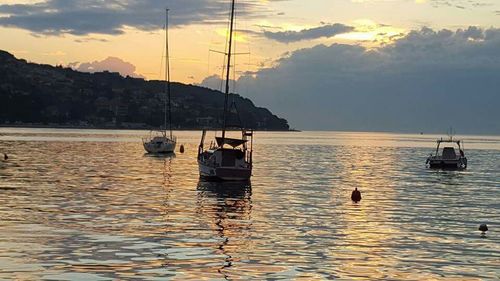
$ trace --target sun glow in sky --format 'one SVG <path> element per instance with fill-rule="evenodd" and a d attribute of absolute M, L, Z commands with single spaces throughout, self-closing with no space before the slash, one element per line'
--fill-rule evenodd
<path fill-rule="evenodd" d="M 453 30 L 470 26 L 499 27 L 500 2 L 493 0 L 461 1 L 418 0 L 312 0 L 305 2 L 301 0 L 275 1 L 246 0 L 237 2 L 238 15 L 236 39 L 237 52 L 250 53 L 250 60 L 246 57 L 239 58 L 236 63 L 239 73 L 256 70 L 273 64 L 286 53 L 322 44 L 327 45 L 338 43 L 375 47 L 391 43 L 393 39 L 425 26 L 435 29 L 447 28 Z M 67 1 L 67 7 L 50 0 L 0 0 L 0 48 L 33 62 L 68 65 L 100 61 L 110 57 L 116 57 L 136 66 L 135 74 L 151 79 L 161 78 L 161 61 L 164 45 L 164 34 L 161 28 L 164 24 L 163 1 L 146 1 L 138 7 L 133 6 L 131 1 L 123 0 L 103 8 L 111 14 L 115 9 L 124 12 L 123 18 L 106 18 L 105 14 L 100 18 L 94 10 L 103 9 L 101 1 Z M 199 83 L 206 77 L 220 72 L 223 56 L 208 52 L 212 49 L 223 51 L 227 27 L 228 0 L 211 1 L 195 0 L 188 1 L 172 0 L 165 2 L 169 5 L 173 24 L 170 31 L 172 74 L 174 80 L 189 83 Z M 340 24 L 351 29 L 328 33 L 328 26 Z M 25 4 L 21 13 L 14 4 Z M 199 6 L 198 11 L 186 6 Z"/>

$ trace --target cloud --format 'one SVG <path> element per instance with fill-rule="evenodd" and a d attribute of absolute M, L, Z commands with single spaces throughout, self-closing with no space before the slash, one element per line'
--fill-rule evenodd
<path fill-rule="evenodd" d="M 159 29 L 163 26 L 164 10 L 166 4 L 171 10 L 171 24 L 175 26 L 200 23 L 212 23 L 227 19 L 228 9 L 228 3 L 224 0 L 172 0 L 168 1 L 158 0 L 111 0 L 107 1 L 93 0 L 78 1 L 74 0 L 46 0 L 38 2 L 25 4 L 6 4 L 0 5 L 0 26 L 22 28 L 39 34 L 52 35 L 70 34 L 75 35 L 86 35 L 92 33 L 117 35 L 124 33 L 125 27 L 131 27 L 147 31 Z M 269 12 L 262 3 L 251 1 L 238 2 L 238 16 L 261 16 Z"/>
<path fill-rule="evenodd" d="M 110 42 L 106 39 L 102 38 L 95 38 L 91 37 L 87 38 L 81 38 L 80 36 L 80 39 L 77 39 L 73 41 L 79 43 L 96 42 L 102 42 L 100 43 Z"/>
<path fill-rule="evenodd" d="M 321 45 L 296 51 L 278 60 L 276 66 L 243 76 L 238 81 L 238 88 L 249 91 L 247 96 L 257 104 L 264 105 L 290 121 L 291 125 L 301 129 L 363 130 L 444 132 L 451 125 L 460 133 L 500 133 L 500 94 L 500 29 L 485 29 L 471 27 L 463 30 L 434 30 L 427 28 L 411 32 L 389 44 L 372 50 L 358 45 L 333 44 L 329 46 Z"/>
<path fill-rule="evenodd" d="M 68 66 L 78 71 L 84 72 L 88 72 L 92 73 L 105 71 L 116 72 L 120 73 L 121 75 L 125 77 L 127 76 L 139 78 L 145 78 L 141 75 L 136 73 L 135 74 L 136 68 L 133 64 L 126 62 L 119 58 L 115 57 L 109 57 L 101 61 L 97 61 L 86 63 L 72 63 Z"/>
<path fill-rule="evenodd" d="M 425 2 L 429 2 L 433 7 L 444 7 L 442 6 L 452 7 L 460 9 L 466 9 L 471 8 L 484 7 L 493 6 L 493 2 L 492 4 L 491 1 L 487 0 L 452 0 L 454 1 L 446 0 L 429 0 Z"/>
<path fill-rule="evenodd" d="M 223 91 L 223 82 L 218 75 L 213 75 L 205 78 L 199 85 L 202 86 L 212 89 L 220 91 Z"/>
<path fill-rule="evenodd" d="M 280 31 L 276 32 L 268 31 L 264 31 L 264 36 L 268 38 L 279 42 L 286 43 L 297 42 L 297 41 L 318 39 L 324 37 L 332 37 L 336 35 L 349 32 L 354 30 L 354 27 L 353 27 L 338 23 L 333 24 L 329 24 L 309 29 L 305 29 L 300 31 Z"/>
<path fill-rule="evenodd" d="M 41 54 L 44 56 L 48 56 L 59 57 L 66 56 L 66 53 L 62 51 L 58 50 L 53 52 L 46 52 Z"/>

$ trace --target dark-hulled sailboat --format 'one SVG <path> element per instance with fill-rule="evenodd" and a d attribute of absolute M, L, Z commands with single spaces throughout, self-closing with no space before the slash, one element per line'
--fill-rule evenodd
<path fill-rule="evenodd" d="M 223 116 L 223 120 L 222 137 L 216 137 L 215 142 L 212 142 L 208 149 L 204 149 L 204 142 L 206 134 L 204 129 L 198 151 L 198 161 L 200 177 L 213 180 L 232 181 L 246 181 L 250 179 L 252 174 L 252 161 L 253 131 L 241 128 L 241 138 L 229 138 L 225 135 L 228 128 L 227 120 L 229 108 L 228 104 L 230 91 L 229 87 L 230 79 L 230 71 L 233 42 L 234 23 L 235 11 L 235 0 L 232 0 L 228 48 L 227 59 L 225 87 L 225 96 Z"/>

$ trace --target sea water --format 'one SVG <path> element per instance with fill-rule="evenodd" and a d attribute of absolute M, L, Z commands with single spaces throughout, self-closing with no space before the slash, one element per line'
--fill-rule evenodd
<path fill-rule="evenodd" d="M 462 136 L 469 165 L 466 171 L 446 171 L 430 170 L 425 167 L 426 157 L 435 150 L 435 140 L 441 136 L 380 133 L 318 132 L 255 132 L 253 177 L 250 183 L 214 183 L 199 180 L 196 159 L 200 132 L 176 132 L 179 146 L 185 144 L 187 153 L 161 157 L 145 155 L 140 138 L 147 132 L 132 131 L 30 129 L 2 128 L 0 132 L 0 151 L 9 154 L 9 160 L 0 163 L 0 280 L 288 280 L 497 280 L 500 276 L 500 136 Z M 349 199 L 354 187 L 362 192 L 363 200 L 356 204 Z M 477 229 L 482 222 L 488 224 L 490 230 L 483 236 Z"/>

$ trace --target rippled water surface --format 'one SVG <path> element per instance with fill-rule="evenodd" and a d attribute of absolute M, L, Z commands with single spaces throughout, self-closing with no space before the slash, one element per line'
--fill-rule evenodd
<path fill-rule="evenodd" d="M 24 129 L 2 128 L 0 132 L 0 152 L 8 152 L 10 159 L 0 163 L 0 280 L 205 280 L 263 279 L 326 280 L 498 280 L 500 273 L 500 137 L 464 136 L 470 169 L 461 172 L 429 170 L 425 168 L 425 157 L 433 151 L 435 136 L 359 133 L 308 132 L 296 133 L 256 133 L 255 166 L 251 183 L 208 183 L 199 180 L 195 158 L 200 132 L 178 132 L 179 143 L 186 144 L 186 153 L 168 157 L 145 156 L 140 139 L 143 132 L 123 131 Z M 350 193 L 355 186 L 362 191 L 363 199 L 358 205 L 351 202 Z M 490 230 L 483 238 L 477 229 L 480 223 L 487 223 Z"/>

